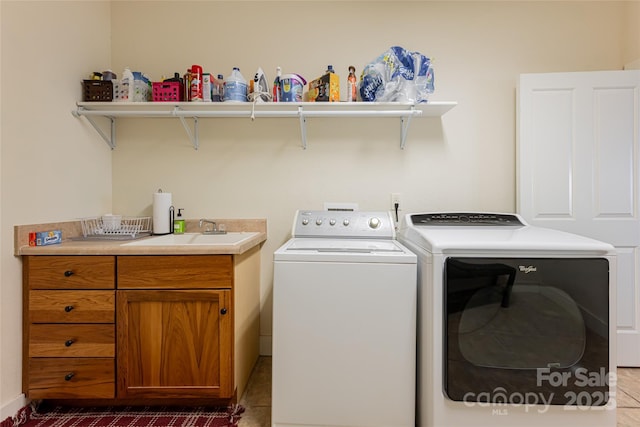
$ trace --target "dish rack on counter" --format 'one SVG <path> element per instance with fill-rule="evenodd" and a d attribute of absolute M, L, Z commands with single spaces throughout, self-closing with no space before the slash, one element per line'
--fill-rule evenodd
<path fill-rule="evenodd" d="M 118 226 L 104 224 L 102 217 L 90 217 L 80 219 L 83 235 L 85 239 L 100 239 L 123 240 L 135 239 L 141 237 L 151 235 L 151 217 L 122 217 Z"/>

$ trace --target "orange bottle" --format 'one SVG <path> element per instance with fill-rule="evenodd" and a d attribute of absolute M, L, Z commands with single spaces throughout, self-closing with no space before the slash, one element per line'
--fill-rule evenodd
<path fill-rule="evenodd" d="M 357 80 L 355 74 L 355 66 L 349 66 L 349 74 L 347 80 L 347 87 L 348 91 L 347 96 L 347 102 L 357 102 Z"/>

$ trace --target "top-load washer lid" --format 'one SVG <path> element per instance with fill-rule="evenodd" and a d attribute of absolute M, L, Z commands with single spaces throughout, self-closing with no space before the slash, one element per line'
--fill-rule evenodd
<path fill-rule="evenodd" d="M 414 264 L 418 261 L 416 255 L 396 240 L 384 239 L 366 239 L 298 238 L 294 237 L 287 242 L 274 253 L 274 261 L 333 262 L 378 263 L 407 263 Z"/>
<path fill-rule="evenodd" d="M 356 253 L 382 253 L 386 252 L 393 253 L 403 253 L 403 249 L 394 240 L 335 239 L 309 238 L 298 238 L 291 242 L 285 250 L 290 251 L 331 252 Z"/>
<path fill-rule="evenodd" d="M 403 219 L 398 236 L 398 240 L 410 247 L 433 253 L 498 253 L 537 252 L 549 255 L 554 253 L 565 254 L 569 252 L 583 254 L 587 253 L 600 255 L 613 253 L 613 246 L 596 240 L 562 231 L 539 227 L 529 226 L 518 214 L 484 213 L 420 213 L 406 215 Z"/>

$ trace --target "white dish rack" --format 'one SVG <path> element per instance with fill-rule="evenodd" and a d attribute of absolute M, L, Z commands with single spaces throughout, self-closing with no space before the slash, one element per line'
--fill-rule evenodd
<path fill-rule="evenodd" d="M 115 227 L 111 226 L 105 226 L 102 217 L 89 217 L 80 219 L 83 235 L 85 239 L 103 239 L 124 240 L 133 239 L 149 235 L 151 234 L 151 217 L 122 217 L 119 226 Z"/>

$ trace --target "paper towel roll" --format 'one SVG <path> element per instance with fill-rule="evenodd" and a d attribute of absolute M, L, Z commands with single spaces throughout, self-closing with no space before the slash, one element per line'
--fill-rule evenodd
<path fill-rule="evenodd" d="M 167 193 L 160 191 L 153 194 L 153 234 L 167 234 L 171 232 L 171 219 L 172 197 L 171 193 Z"/>

